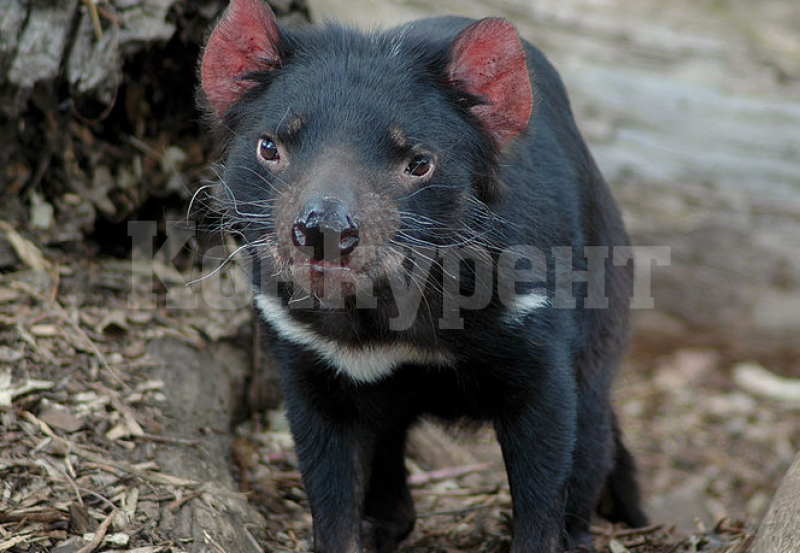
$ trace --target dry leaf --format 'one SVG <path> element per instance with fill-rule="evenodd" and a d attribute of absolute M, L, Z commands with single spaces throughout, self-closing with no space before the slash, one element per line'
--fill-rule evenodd
<path fill-rule="evenodd" d="M 0 220 L 0 230 L 4 231 L 9 242 L 20 260 L 26 265 L 35 271 L 46 272 L 48 265 L 43 255 L 37 246 L 20 235 L 11 225 L 4 221 Z"/>
<path fill-rule="evenodd" d="M 69 412 L 62 409 L 51 409 L 39 415 L 39 419 L 45 422 L 50 426 L 64 431 L 68 433 L 72 433 L 81 429 L 84 424 L 82 420 L 76 417 Z"/>

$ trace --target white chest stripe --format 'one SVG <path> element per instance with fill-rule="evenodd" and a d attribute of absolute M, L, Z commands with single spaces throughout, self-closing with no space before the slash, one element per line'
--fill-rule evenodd
<path fill-rule="evenodd" d="M 516 296 L 512 304 L 508 306 L 505 319 L 508 324 L 521 324 L 529 314 L 535 310 L 550 305 L 550 298 L 545 293 L 537 292 L 533 292 L 528 294 Z"/>
<path fill-rule="evenodd" d="M 256 294 L 254 300 L 256 306 L 265 321 L 270 324 L 281 337 L 297 344 L 305 346 L 319 355 L 338 371 L 347 375 L 356 382 L 368 383 L 377 381 L 386 376 L 399 366 L 406 363 L 440 366 L 451 366 L 456 363 L 452 355 L 443 352 L 418 348 L 405 344 L 367 346 L 358 348 L 340 344 L 317 334 L 310 326 L 294 321 L 278 299 L 261 294 Z"/>

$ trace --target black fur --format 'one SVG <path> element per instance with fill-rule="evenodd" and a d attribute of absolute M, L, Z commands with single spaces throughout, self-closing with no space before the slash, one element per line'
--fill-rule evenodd
<path fill-rule="evenodd" d="M 342 309 L 288 310 L 294 320 L 311 326 L 318 335 L 359 349 L 374 344 L 407 343 L 453 355 L 455 367 L 401 366 L 377 382 L 357 383 L 332 368 L 314 352 L 270 331 L 271 345 L 280 366 L 286 406 L 313 515 L 315 552 L 358 552 L 367 540 L 380 552 L 391 551 L 413 528 L 414 512 L 402 457 L 408 428 L 425 415 L 452 422 L 467 419 L 493 423 L 505 460 L 513 498 L 513 553 L 559 551 L 589 544 L 588 521 L 598 505 L 604 484 L 609 486 L 602 513 L 635 526 L 644 524 L 630 456 L 622 444 L 609 400 L 609 388 L 627 341 L 627 304 L 631 291 L 630 267 L 613 266 L 609 258 L 604 269 L 608 309 L 583 309 L 586 283 L 573 285 L 576 309 L 540 308 L 511 324 L 496 292 L 486 308 L 462 311 L 464 329 L 441 329 L 443 270 L 435 263 L 419 315 L 409 328 L 393 332 L 387 323 L 397 310 L 387 284 L 377 282 L 378 309 L 358 309 L 351 297 Z M 539 50 L 524 43 L 535 100 L 529 128 L 501 152 L 469 108 L 482 100 L 466 94 L 444 76 L 452 41 L 472 20 L 438 17 L 370 36 L 335 25 L 281 34 L 281 69 L 248 76 L 258 82 L 223 116 L 229 139 L 220 200 L 237 231 L 251 244 L 256 288 L 276 291 L 286 303 L 293 292 L 290 284 L 273 285 L 274 262 L 257 243 L 265 235 L 275 236 L 281 223 L 270 203 L 304 177 L 323 152 L 346 151 L 359 165 L 343 177 L 393 199 L 402 211 L 440 222 L 433 230 L 401 216 L 398 240 L 412 246 L 481 245 L 494 259 L 505 246 L 532 245 L 548 255 L 544 289 L 552 299 L 555 288 L 553 246 L 572 246 L 574 270 L 586 270 L 583 246 L 626 246 L 628 242 L 619 213 L 575 125 L 561 79 Z M 385 138 L 387 128 L 401 128 L 410 145 L 419 144 L 439 155 L 433 180 L 414 193 L 380 189 L 392 165 L 409 153 Z M 295 116 L 303 116 L 303 128 L 285 139 L 292 165 L 276 179 L 256 161 L 254 146 L 264 131 L 282 136 L 282 121 Z M 468 266 L 461 266 L 462 293 L 479 286 Z M 362 521 L 367 521 L 371 533 L 362 540 Z"/>

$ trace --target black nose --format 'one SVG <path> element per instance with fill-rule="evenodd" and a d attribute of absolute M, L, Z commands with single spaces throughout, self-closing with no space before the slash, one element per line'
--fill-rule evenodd
<path fill-rule="evenodd" d="M 297 247 L 313 248 L 313 258 L 318 261 L 325 259 L 336 259 L 351 253 L 359 243 L 359 229 L 344 203 L 334 198 L 325 197 L 311 199 L 304 207 L 293 224 L 292 233 L 293 242 Z"/>

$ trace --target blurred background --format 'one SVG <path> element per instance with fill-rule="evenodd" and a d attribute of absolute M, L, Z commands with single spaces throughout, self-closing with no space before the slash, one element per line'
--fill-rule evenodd
<path fill-rule="evenodd" d="M 269 2 L 288 28 L 330 18 L 371 29 L 438 14 L 508 17 L 522 35 L 546 54 L 565 80 L 578 124 L 621 206 L 634 245 L 671 247 L 671 265 L 652 269 L 655 309 L 636 311 L 631 352 L 616 391 L 627 439 L 639 462 L 642 482 L 653 521 L 687 534 L 707 535 L 722 520 L 741 520 L 743 531 L 755 528 L 800 445 L 800 11 L 793 0 L 437 0 L 276 0 Z M 195 65 L 205 31 L 226 3 L 220 0 L 0 0 L 0 295 L 0 390 L 11 398 L 0 413 L 0 479 L 9 483 L 4 500 L 27 496 L 42 474 L 2 461 L 41 445 L 14 413 L 68 413 L 81 425 L 63 432 L 77 442 L 97 440 L 123 456 L 140 437 L 135 430 L 107 436 L 123 407 L 91 409 L 67 385 L 98 394 L 97 381 L 111 391 L 152 378 L 152 342 L 172 338 L 199 351 L 235 351 L 225 359 L 241 359 L 237 379 L 230 396 L 231 420 L 239 424 L 238 487 L 244 474 L 261 513 L 297 526 L 303 535 L 302 492 L 290 475 L 294 471 L 268 360 L 257 354 L 257 336 L 249 312 L 175 311 L 165 304 L 165 280 L 180 284 L 197 271 L 197 252 L 208 246 L 208 236 L 195 236 L 182 251 L 161 252 L 160 283 L 144 265 L 153 246 L 131 241 L 128 220 L 158 220 L 156 244 L 164 242 L 167 221 L 184 219 L 189 198 L 204 183 L 214 179 L 215 148 L 194 107 Z M 425 427 L 413 448 L 414 472 L 459 466 L 492 466 L 452 485 L 504 487 L 495 448 L 486 435 L 454 438 Z M 432 516 L 412 537 L 421 549 L 442 521 Z M 167 407 L 154 414 L 133 409 L 133 417 L 155 434 L 142 420 L 173 416 Z M 486 512 L 486 536 L 506 523 L 492 510 Z M 441 511 L 465 501 L 445 495 L 429 511 Z M 65 491 L 56 482 L 40 501 L 52 505 Z M 0 507 L 0 529 L 19 523 Z M 277 531 L 271 538 L 285 548 L 296 542 Z M 31 380 L 53 386 L 19 392 Z M 657 551 L 644 545 L 626 544 L 633 551 Z M 222 284 L 233 286 L 237 277 L 225 274 Z M 495 504 L 480 495 L 475 504 Z M 497 506 L 507 506 L 501 489 Z M 60 507 L 53 520 L 66 520 Z"/>

